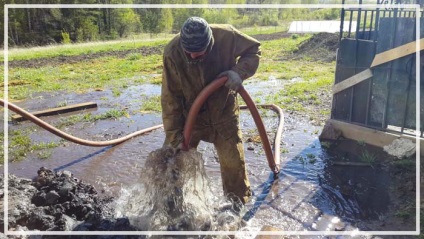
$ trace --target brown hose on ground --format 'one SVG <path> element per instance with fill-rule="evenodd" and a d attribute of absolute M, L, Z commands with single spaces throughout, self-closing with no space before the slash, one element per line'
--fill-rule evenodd
<path fill-rule="evenodd" d="M 271 108 L 279 114 L 280 118 L 279 124 L 274 142 L 274 155 L 273 155 L 266 131 L 256 106 L 250 96 L 242 86 L 239 91 L 239 92 L 247 106 L 240 106 L 241 109 L 249 109 L 257 127 L 261 138 L 266 155 L 269 167 L 274 173 L 275 178 L 279 172 L 280 156 L 280 144 L 284 121 L 282 109 L 275 105 L 258 105 L 263 108 Z M 17 106 L 9 102 L 6 103 L 4 100 L 0 99 L 0 105 L 17 113 L 41 127 L 58 136 L 67 140 L 81 145 L 99 147 L 114 145 L 119 144 L 134 137 L 159 128 L 163 127 L 162 124 L 147 128 L 117 139 L 106 141 L 91 141 L 78 138 L 66 133 L 43 121 L 37 117 Z M 226 82 L 227 77 L 223 77 L 214 81 L 203 89 L 198 96 L 190 109 L 189 114 L 185 123 L 184 132 L 184 138 L 183 149 L 188 151 L 188 147 L 195 120 L 200 108 L 209 96 Z"/>
<path fill-rule="evenodd" d="M 276 137 L 274 149 L 276 153 L 273 155 L 266 131 L 261 118 L 255 105 L 249 95 L 242 86 L 239 90 L 239 92 L 245 102 L 251 113 L 259 132 L 265 153 L 267 158 L 268 164 L 274 175 L 275 178 L 279 172 L 280 155 L 279 157 L 280 150 L 279 149 L 281 137 L 277 135 Z M 219 88 L 225 84 L 227 77 L 223 77 L 215 80 L 204 88 L 199 94 L 191 107 L 186 120 L 183 133 L 184 137 L 183 150 L 188 150 L 192 131 L 197 115 L 201 107 L 208 97 Z M 277 131 L 281 136 L 282 130 L 283 122 L 284 121 L 280 120 L 280 124 Z M 283 114 L 281 109 L 278 110 L 277 105 L 272 108 L 279 113 L 281 118 Z"/>
<path fill-rule="evenodd" d="M 162 127 L 164 125 L 158 125 L 141 130 L 135 132 L 123 137 L 117 139 L 106 141 L 94 141 L 86 140 L 79 138 L 73 136 L 64 132 L 45 122 L 28 112 L 9 102 L 7 104 L 7 108 L 17 113 L 36 124 L 41 127 L 58 136 L 72 142 L 82 145 L 96 147 L 100 147 L 114 145 L 119 144 L 134 137 L 151 131 Z M 5 107 L 5 101 L 0 98 L 0 105 Z"/>
<path fill-rule="evenodd" d="M 279 118 L 279 122 L 276 133 L 275 132 L 274 145 L 274 160 L 276 165 L 279 166 L 280 164 L 280 147 L 281 137 L 283 132 L 284 120 L 284 114 L 281 108 L 278 106 L 274 104 L 257 104 L 256 106 L 260 108 L 264 108 L 271 109 L 278 114 Z M 240 109 L 247 109 L 249 108 L 245 105 L 240 105 Z"/>

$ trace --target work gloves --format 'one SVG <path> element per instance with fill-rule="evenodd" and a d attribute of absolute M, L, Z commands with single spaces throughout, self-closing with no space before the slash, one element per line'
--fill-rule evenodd
<path fill-rule="evenodd" d="M 224 76 L 227 76 L 228 80 L 226 81 L 225 86 L 231 90 L 236 91 L 238 91 L 242 85 L 242 80 L 239 74 L 236 72 L 232 70 L 227 70 L 229 71 L 225 71 L 219 74 L 217 78 L 220 78 Z"/>

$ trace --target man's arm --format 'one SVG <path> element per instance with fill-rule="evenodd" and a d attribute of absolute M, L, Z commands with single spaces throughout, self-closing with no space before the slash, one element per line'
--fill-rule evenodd
<path fill-rule="evenodd" d="M 178 70 L 172 60 L 164 56 L 163 61 L 162 88 L 161 98 L 162 112 L 162 118 L 166 137 L 164 145 L 170 146 L 176 148 L 183 140 L 183 129 L 185 121 L 185 117 L 183 115 L 183 95 L 179 78 Z"/>
<path fill-rule="evenodd" d="M 239 57 L 237 64 L 231 69 L 238 73 L 243 80 L 244 80 L 254 75 L 259 65 L 259 61 L 261 53 L 260 48 L 260 42 L 253 38 L 241 32 L 236 29 L 234 29 L 235 38 L 236 46 L 234 54 L 235 54 L 235 57 Z"/>

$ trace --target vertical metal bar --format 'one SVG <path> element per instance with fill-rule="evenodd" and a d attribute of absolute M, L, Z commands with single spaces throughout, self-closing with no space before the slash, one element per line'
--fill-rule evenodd
<path fill-rule="evenodd" d="M 357 23 L 356 30 L 355 39 L 358 40 L 358 36 L 360 28 L 361 20 L 361 8 L 358 8 Z M 363 4 L 362 3 L 362 0 L 359 0 L 359 5 Z"/>
<path fill-rule="evenodd" d="M 373 22 L 374 18 L 373 20 L 374 16 L 374 10 L 371 11 L 370 27 L 368 36 L 368 40 L 371 40 L 371 36 L 373 28 Z M 375 25 L 374 26 L 375 28 Z"/>
<path fill-rule="evenodd" d="M 364 12 L 364 16 L 363 29 L 362 31 L 365 37 L 365 30 L 367 19 L 367 12 L 369 11 L 365 10 Z M 363 39 L 365 39 L 364 36 Z"/>
<path fill-rule="evenodd" d="M 392 76 L 393 68 L 392 70 L 393 61 L 391 61 L 387 64 L 389 64 L 388 71 L 389 69 L 389 72 L 387 80 L 387 89 L 385 106 L 382 123 L 382 127 L 383 129 L 387 128 L 387 116 L 389 104 L 390 92 L 390 83 L 389 85 Z M 394 14 L 394 24 L 392 38 L 393 36 L 391 47 L 392 50 L 394 47 L 395 40 L 397 29 L 397 14 Z M 394 11 L 397 12 L 397 8 L 395 8 Z"/>
<path fill-rule="evenodd" d="M 349 25 L 348 38 L 350 38 L 352 25 L 353 11 L 354 10 L 350 10 L 350 16 Z"/>
<path fill-rule="evenodd" d="M 376 42 L 378 37 L 379 27 L 380 14 L 380 10 L 378 7 L 376 10 L 375 26 L 375 32 L 373 41 Z"/>
<path fill-rule="evenodd" d="M 339 42 L 339 46 L 340 44 L 341 40 L 343 36 L 344 20 L 345 14 L 345 10 L 343 6 L 341 9 L 341 18 L 340 29 Z M 345 3 L 345 0 L 342 0 L 342 7 Z"/>

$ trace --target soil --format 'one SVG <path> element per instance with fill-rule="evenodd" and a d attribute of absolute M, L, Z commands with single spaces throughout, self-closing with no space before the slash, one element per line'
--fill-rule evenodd
<path fill-rule="evenodd" d="M 407 158 L 399 159 L 393 156 L 389 155 L 380 148 L 374 146 L 363 144 L 359 144 L 354 141 L 338 137 L 338 141 L 332 140 L 323 140 L 332 143 L 328 150 L 338 156 L 336 161 L 331 161 L 330 167 L 339 167 L 344 169 L 343 174 L 349 175 L 349 171 L 355 168 L 362 168 L 362 172 L 368 169 L 377 170 L 376 174 L 383 172 L 387 173 L 387 191 L 377 191 L 382 188 L 374 187 L 367 188 L 364 182 L 354 185 L 349 184 L 356 180 L 351 178 L 352 174 L 348 177 L 349 183 L 342 184 L 341 192 L 348 194 L 354 193 L 358 201 L 363 201 L 365 205 L 372 204 L 372 200 L 369 199 L 370 195 L 380 195 L 380 204 L 384 204 L 384 200 L 389 200 L 388 208 L 379 216 L 378 220 L 365 220 L 361 226 L 364 228 L 376 228 L 380 231 L 391 231 L 404 230 L 408 227 L 410 231 L 416 230 L 413 226 L 415 222 L 415 214 L 416 176 L 415 172 L 416 168 L 416 158 L 415 154 Z M 375 157 L 375 161 L 371 163 L 371 167 L 361 160 L 364 151 Z M 387 236 L 386 238 L 410 238 L 408 237 L 395 237 Z M 363 189 L 372 190 L 372 192 L 362 192 Z M 424 178 L 424 175 L 421 174 L 421 182 Z M 370 181 L 378 181 L 376 178 Z M 357 175 L 358 171 L 353 173 Z"/>
<path fill-rule="evenodd" d="M 338 47 L 339 43 L 339 35 L 332 33 L 319 33 L 314 35 L 309 39 L 300 44 L 298 50 L 294 51 L 292 55 L 281 59 L 284 60 L 307 58 L 316 61 L 333 62 L 336 58 L 336 51 Z"/>
<path fill-rule="evenodd" d="M 99 195 L 94 187 L 73 176 L 69 171 L 61 171 L 57 172 L 41 167 L 38 171 L 38 176 L 32 180 L 17 177 L 13 175 L 9 175 L 9 221 L 9 231 L 16 231 L 36 230 L 47 231 L 63 231 L 67 230 L 82 231 L 133 231 L 137 229 L 131 226 L 127 218 L 113 218 L 113 208 L 108 205 L 112 202 L 112 198 L 99 196 Z M 3 216 L 0 219 L 0 229 L 3 233 L 4 225 Z M 71 237 L 45 236 L 42 238 L 69 238 Z M 4 178 L 0 177 L 1 189 L 4 185 Z M 3 199 L 4 193 L 2 189 L 0 197 Z M 3 212 L 3 200 L 1 200 L 1 206 Z M 128 236 L 118 238 L 136 238 Z M 86 238 L 81 236 L 77 238 Z"/>
<path fill-rule="evenodd" d="M 9 67 L 13 68 L 14 67 L 30 68 L 34 68 L 46 66 L 55 66 L 63 64 L 70 64 L 77 63 L 82 61 L 86 61 L 102 57 L 112 56 L 120 58 L 124 58 L 128 56 L 127 55 L 135 53 L 145 56 L 153 54 L 161 54 L 163 49 L 162 45 L 157 47 L 142 47 L 138 49 L 132 49 L 128 50 L 116 51 L 101 52 L 81 55 L 71 56 L 60 56 L 44 58 L 40 58 L 29 60 L 17 60 L 9 62 Z"/>

